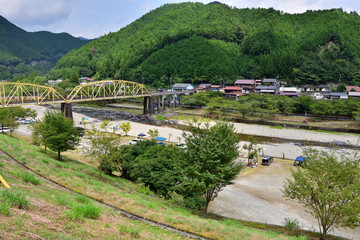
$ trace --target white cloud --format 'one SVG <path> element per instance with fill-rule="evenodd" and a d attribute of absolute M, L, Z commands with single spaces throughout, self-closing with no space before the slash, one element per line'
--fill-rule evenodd
<path fill-rule="evenodd" d="M 32 26 L 36 25 L 41 26 L 48 26 L 62 20 L 67 19 L 71 11 L 71 5 L 72 0 L 0 0 L 0 14 L 6 18 L 18 24 L 25 26 Z"/>

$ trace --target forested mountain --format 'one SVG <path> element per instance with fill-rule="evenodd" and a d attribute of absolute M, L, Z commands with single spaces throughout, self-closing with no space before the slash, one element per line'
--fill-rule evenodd
<path fill-rule="evenodd" d="M 81 47 L 89 41 L 83 41 L 65 33 L 56 34 L 44 31 L 38 32 L 27 32 L 11 23 L 0 15 L 0 79 L 7 79 L 12 78 L 17 75 L 27 75 L 32 72 L 35 71 L 41 74 L 47 73 L 57 62 L 60 58 L 72 49 Z"/>
<path fill-rule="evenodd" d="M 72 51 L 61 59 L 51 73 L 51 78 L 68 77 L 71 72 L 76 72 L 81 76 L 94 76 L 98 79 L 110 78 L 131 80 L 159 86 L 182 81 L 198 83 L 206 82 L 217 83 L 223 81 L 232 82 L 237 78 L 254 78 L 275 77 L 289 80 L 296 84 L 305 83 L 315 84 L 340 81 L 360 84 L 360 18 L 356 12 L 347 13 L 340 9 L 309 11 L 302 14 L 288 14 L 272 9 L 238 9 L 216 2 L 208 4 L 193 3 L 167 4 L 150 12 L 117 32 L 109 34 L 91 42 L 77 50 Z"/>

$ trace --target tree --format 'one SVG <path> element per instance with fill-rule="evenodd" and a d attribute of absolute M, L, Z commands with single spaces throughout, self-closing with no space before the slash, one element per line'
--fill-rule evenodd
<path fill-rule="evenodd" d="M 313 104 L 313 99 L 309 96 L 302 95 L 296 100 L 295 107 L 297 113 L 309 113 L 311 109 L 311 105 Z"/>
<path fill-rule="evenodd" d="M 40 135 L 44 144 L 52 150 L 58 152 L 58 160 L 61 160 L 61 152 L 75 149 L 79 142 L 79 134 L 77 130 L 74 126 L 74 124 L 72 120 L 64 117 L 63 113 L 56 111 L 47 111 L 42 121 L 38 123 L 39 127 Z"/>
<path fill-rule="evenodd" d="M 131 128 L 130 122 L 123 122 L 120 126 L 121 130 L 126 133 L 125 134 L 127 137 L 128 132 L 132 129 Z"/>
<path fill-rule="evenodd" d="M 243 118 L 245 118 L 245 115 L 253 110 L 253 104 L 250 102 L 239 102 L 236 107 L 237 111 L 239 111 L 242 115 Z"/>
<path fill-rule="evenodd" d="M 109 123 L 103 122 L 100 127 L 102 129 L 98 129 L 93 126 L 91 130 L 86 134 L 86 139 L 89 144 L 84 147 L 84 155 L 93 159 L 98 163 L 99 173 L 99 177 L 100 179 L 103 171 L 111 173 L 113 169 L 119 168 L 119 154 L 121 153 L 119 150 L 121 137 L 118 134 L 112 133 L 106 131 L 106 127 Z"/>
<path fill-rule="evenodd" d="M 158 136 L 159 136 L 159 131 L 156 129 L 149 129 L 148 134 L 152 137 L 150 138 L 154 138 Z"/>
<path fill-rule="evenodd" d="M 190 124 L 190 133 L 182 133 L 188 148 L 187 155 L 184 159 L 184 175 L 186 176 L 185 181 L 190 190 L 204 195 L 206 203 L 204 210 L 204 214 L 206 217 L 209 202 L 216 198 L 220 190 L 226 186 L 232 184 L 232 180 L 234 180 L 242 167 L 239 162 L 237 165 L 234 161 L 238 155 L 238 143 L 240 139 L 239 135 L 235 133 L 234 125 L 226 122 L 217 122 L 213 127 L 208 123 L 203 124 L 195 122 Z"/>
<path fill-rule="evenodd" d="M 244 144 L 242 148 L 248 151 L 248 165 L 250 165 L 250 161 L 253 159 L 257 159 L 255 160 L 257 161 L 259 150 L 262 149 L 257 147 L 257 142 L 254 136 L 250 136 L 248 140 L 249 142 L 248 144 Z"/>
<path fill-rule="evenodd" d="M 3 118 L 1 122 L 2 126 L 5 126 L 10 128 L 10 136 L 12 136 L 12 133 L 17 127 L 18 129 L 19 123 L 16 122 L 15 118 L 7 116 Z"/>
<path fill-rule="evenodd" d="M 318 100 L 320 101 L 316 101 L 311 107 L 313 113 L 322 117 L 323 118 L 332 114 L 333 111 L 332 111 L 334 107 L 333 106 L 330 101 L 326 100 Z"/>
<path fill-rule="evenodd" d="M 320 231 L 326 240 L 329 231 L 336 227 L 346 227 L 353 228 L 357 226 L 360 222 L 360 170 L 358 157 L 356 155 L 350 156 L 342 156 L 338 157 L 334 152 L 329 153 L 322 151 L 321 152 L 311 149 L 307 149 L 304 153 L 308 159 L 307 163 L 303 165 L 303 169 L 299 167 L 297 171 L 291 170 L 292 175 L 292 179 L 287 179 L 284 188 L 283 192 L 286 198 L 291 199 L 295 199 L 307 208 L 310 213 L 317 219 Z"/>
<path fill-rule="evenodd" d="M 70 82 L 77 84 L 79 84 L 79 75 L 77 71 L 76 70 L 72 70 L 70 74 Z"/>

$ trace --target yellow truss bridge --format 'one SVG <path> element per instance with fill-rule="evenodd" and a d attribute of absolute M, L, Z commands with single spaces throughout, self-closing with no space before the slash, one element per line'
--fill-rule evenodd
<path fill-rule="evenodd" d="M 150 97 L 151 95 L 144 85 L 130 81 L 118 80 L 104 80 L 81 85 L 75 87 L 68 96 L 63 96 L 52 87 L 26 83 L 8 82 L 0 82 L 0 107 L 6 107 L 28 105 L 53 104 L 56 103 L 68 103 L 86 101 L 102 100 L 126 98 L 139 97 Z"/>

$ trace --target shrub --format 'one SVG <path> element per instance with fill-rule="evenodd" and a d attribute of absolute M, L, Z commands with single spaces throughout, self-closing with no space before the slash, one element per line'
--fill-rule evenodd
<path fill-rule="evenodd" d="M 300 229 L 300 226 L 298 220 L 296 219 L 285 218 L 284 222 L 281 223 L 286 227 L 293 229 Z"/>
<path fill-rule="evenodd" d="M 155 193 L 154 192 L 150 190 L 149 186 L 145 186 L 145 184 L 144 183 L 140 183 L 139 185 L 138 183 L 138 187 L 137 191 L 140 193 L 142 193 L 148 195 L 155 195 Z"/>
<path fill-rule="evenodd" d="M 158 114 L 157 116 L 156 114 L 156 119 L 158 120 L 162 120 L 160 121 L 166 120 L 164 116 L 162 114 Z"/>
<path fill-rule="evenodd" d="M 173 192 L 169 192 L 168 195 L 170 197 L 169 201 L 175 204 L 182 206 L 184 206 L 184 198 L 183 196 L 176 193 L 177 192 L 171 191 Z"/>
<path fill-rule="evenodd" d="M 27 183 L 31 183 L 35 185 L 40 185 L 41 183 L 41 181 L 39 179 L 35 178 L 36 177 L 32 174 L 25 172 L 24 171 L 21 175 L 23 181 Z"/>
<path fill-rule="evenodd" d="M 4 167 L 4 163 L 0 162 L 0 166 L 1 168 Z"/>

